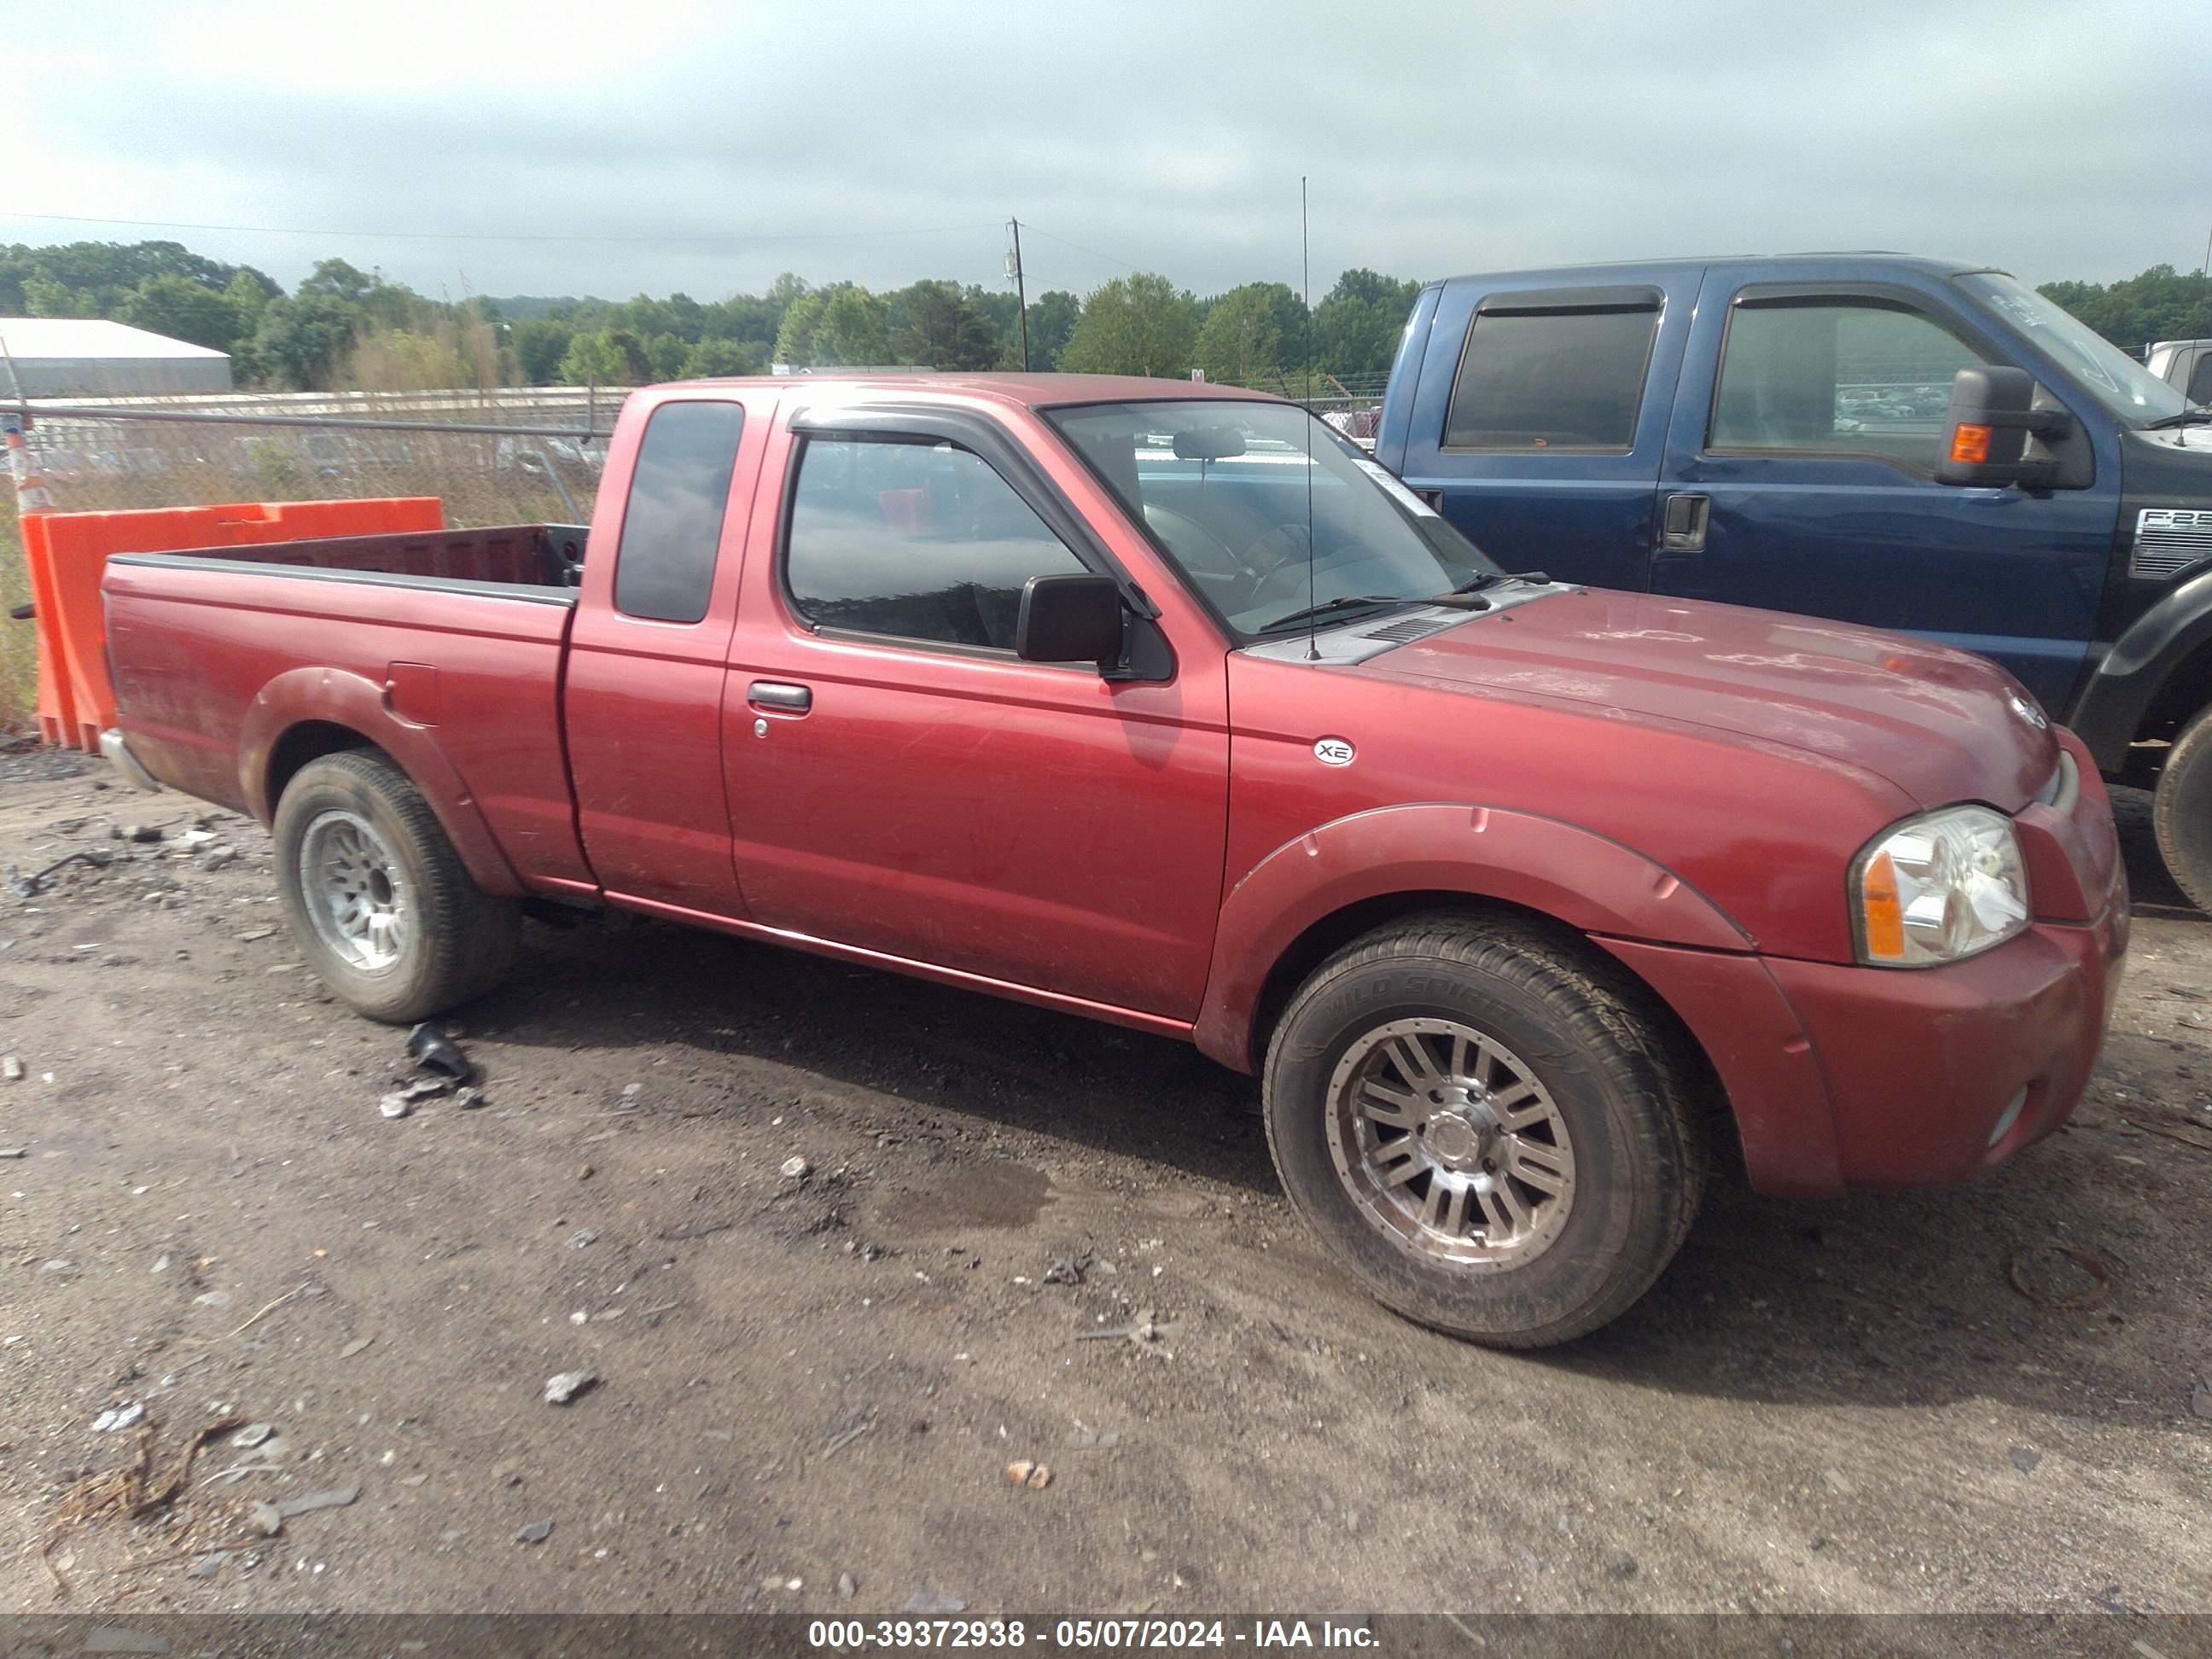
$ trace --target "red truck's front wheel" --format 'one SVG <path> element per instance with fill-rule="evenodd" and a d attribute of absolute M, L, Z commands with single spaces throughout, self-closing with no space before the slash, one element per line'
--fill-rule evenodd
<path fill-rule="evenodd" d="M 1291 1000 L 1271 1043 L 1263 1084 L 1270 1145 L 1289 1196 L 1333 1249 L 1388 1305 L 1438 1328 L 1500 1346 L 1536 1346 L 1565 1340 L 1609 1322 L 1642 1295 L 1675 1253 L 1697 1210 L 1707 1170 L 1705 1147 L 1674 1042 L 1639 986 L 1571 939 L 1510 918 L 1432 916 L 1399 924 L 1359 939 L 1319 968 Z"/>
<path fill-rule="evenodd" d="M 514 901 L 485 895 L 475 885 L 429 805 L 405 774 L 379 751 L 356 749 L 325 756 L 301 768 L 285 787 L 273 826 L 280 890 L 295 937 L 318 974 L 343 1001 L 372 1018 L 395 1023 L 416 1021 L 490 988 L 511 966 L 519 938 L 519 908 Z"/>

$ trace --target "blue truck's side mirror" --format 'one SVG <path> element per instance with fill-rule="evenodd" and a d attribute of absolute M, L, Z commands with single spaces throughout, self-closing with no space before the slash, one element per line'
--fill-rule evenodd
<path fill-rule="evenodd" d="M 2049 488 L 2057 476 L 2057 462 L 2049 456 L 2027 457 L 2029 436 L 2059 437 L 2070 429 L 2071 419 L 2063 410 L 2033 408 L 2035 381 L 2027 371 L 2013 367 L 1978 365 L 1958 370 L 1945 419 L 1943 451 L 1936 470 L 1936 481 L 1946 484 L 1985 486 L 2014 484 L 2031 489 Z"/>

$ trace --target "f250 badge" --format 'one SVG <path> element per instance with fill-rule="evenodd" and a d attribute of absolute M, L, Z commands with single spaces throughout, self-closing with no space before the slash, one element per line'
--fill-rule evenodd
<path fill-rule="evenodd" d="M 2009 706 L 2014 713 L 2032 726 L 2039 730 L 2047 729 L 2048 724 L 2047 719 L 2039 709 L 2023 699 L 2017 693 L 2008 693 Z"/>
<path fill-rule="evenodd" d="M 1314 743 L 1313 754 L 1322 763 L 1334 767 L 1343 767 L 1352 764 L 1355 757 L 1354 746 L 1348 741 L 1339 738 L 1325 737 Z"/>

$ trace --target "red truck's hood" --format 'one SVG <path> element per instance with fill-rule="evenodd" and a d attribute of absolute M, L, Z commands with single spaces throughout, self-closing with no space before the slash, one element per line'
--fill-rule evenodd
<path fill-rule="evenodd" d="M 1877 773 L 1925 806 L 1977 799 L 2011 811 L 2032 799 L 2057 766 L 2057 744 L 2030 697 L 1997 665 L 1966 652 L 1844 623 L 1729 605 L 1624 592 L 1578 590 L 1473 617 L 1468 623 L 1370 659 L 1361 672 L 1423 684 L 1497 689 L 1686 723 L 1798 750 Z"/>

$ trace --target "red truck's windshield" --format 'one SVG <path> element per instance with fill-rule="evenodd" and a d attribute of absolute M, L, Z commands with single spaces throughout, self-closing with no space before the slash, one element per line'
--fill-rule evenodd
<path fill-rule="evenodd" d="M 1449 525 L 1328 426 L 1295 405 L 1217 399 L 1082 406 L 1047 411 L 1048 417 L 1233 631 L 1249 639 L 1302 614 L 1313 604 L 1371 595 L 1376 607 L 1444 594 L 1497 568 Z"/>

